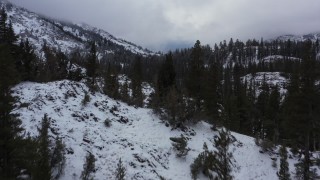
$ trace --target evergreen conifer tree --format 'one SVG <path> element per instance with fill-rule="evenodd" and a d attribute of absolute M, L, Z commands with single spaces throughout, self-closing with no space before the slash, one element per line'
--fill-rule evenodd
<path fill-rule="evenodd" d="M 5 45 L 0 45 L 0 107 L 0 177 L 7 178 L 14 176 L 17 172 L 15 161 L 18 157 L 16 152 L 19 148 L 19 142 L 21 139 L 19 133 L 22 132 L 23 128 L 21 128 L 21 121 L 11 114 L 13 107 L 14 100 L 11 94 L 11 89 L 14 84 L 18 82 L 17 77 L 17 72 L 15 68 L 13 57 L 10 53 L 10 48 Z"/>
<path fill-rule="evenodd" d="M 188 148 L 187 147 L 188 141 L 187 143 L 187 138 L 185 138 L 181 133 L 181 137 L 171 137 L 170 139 L 172 142 L 173 147 L 174 147 L 177 152 L 177 157 L 185 157 L 190 149 Z"/>
<path fill-rule="evenodd" d="M 41 123 L 41 127 L 38 129 L 39 133 L 38 142 L 38 156 L 37 160 L 35 173 L 32 178 L 36 180 L 49 180 L 52 178 L 51 173 L 51 168 L 50 164 L 51 158 L 50 148 L 49 150 L 50 142 L 48 132 L 48 131 L 50 127 L 50 122 L 48 117 L 46 113 L 43 118 Z"/>
<path fill-rule="evenodd" d="M 213 120 L 213 119 L 217 119 L 218 116 L 219 118 L 218 108 L 219 110 L 218 102 L 219 104 L 219 96 L 218 91 L 220 84 L 220 74 L 218 64 L 212 64 L 206 72 L 205 70 L 205 79 L 204 81 L 205 85 L 203 90 L 203 94 L 202 96 L 204 97 L 206 114 Z"/>
<path fill-rule="evenodd" d="M 310 150 L 311 135 L 318 130 L 319 111 L 316 110 L 319 108 L 319 92 L 315 86 L 316 72 L 316 68 L 315 55 L 312 49 L 312 45 L 311 41 L 307 41 L 303 43 L 303 58 L 300 73 L 293 73 L 291 78 L 290 85 L 288 89 L 288 94 L 285 100 L 284 105 L 284 115 L 286 136 L 292 139 L 295 146 L 301 147 L 303 153 L 303 157 L 301 161 L 296 165 L 296 176 L 302 178 L 306 180 L 312 179 L 315 175 L 311 169 Z"/>
<path fill-rule="evenodd" d="M 7 18 L 7 12 L 6 14 L 5 9 L 3 6 L 0 11 L 0 44 L 6 43 L 7 35 L 7 22 L 6 24 Z"/>
<path fill-rule="evenodd" d="M 123 164 L 121 158 L 120 158 L 118 163 L 117 165 L 116 172 L 115 176 L 116 174 L 116 180 L 124 180 L 126 175 L 126 169 Z"/>
<path fill-rule="evenodd" d="M 12 23 L 10 20 L 9 23 L 7 26 L 7 30 L 6 35 L 7 33 L 6 37 L 6 41 L 8 44 L 12 44 L 17 41 L 17 37 L 14 32 L 13 28 Z"/>
<path fill-rule="evenodd" d="M 46 61 L 42 62 L 42 66 L 39 74 L 41 75 L 39 77 L 41 82 L 47 82 L 60 79 L 59 78 L 59 73 L 58 75 L 59 70 L 58 61 L 56 55 L 56 54 L 53 49 L 51 49 L 45 42 L 42 47 L 43 53 L 44 51 L 44 56 Z"/>
<path fill-rule="evenodd" d="M 179 94 L 177 91 L 175 87 L 171 87 L 173 88 L 170 88 L 166 97 L 164 104 L 164 108 L 168 114 L 169 122 L 171 125 L 175 125 L 179 123 L 184 123 L 182 122 L 178 122 L 178 118 L 181 105 L 181 98 L 180 99 Z"/>
<path fill-rule="evenodd" d="M 215 160 L 213 165 L 213 169 L 217 174 L 218 179 L 225 180 L 229 180 L 233 179 L 231 172 L 234 165 L 234 161 L 233 156 L 231 152 L 229 152 L 229 146 L 231 142 L 232 144 L 232 138 L 230 132 L 226 130 L 222 129 L 219 132 L 218 136 L 214 140 L 214 144 L 217 150 L 214 153 Z"/>
<path fill-rule="evenodd" d="M 29 42 L 29 41 L 27 38 L 25 42 L 21 41 L 20 46 L 21 56 L 20 58 L 22 62 L 22 66 L 21 70 L 23 73 L 22 77 L 24 78 L 22 79 L 28 81 L 35 80 L 36 74 L 36 65 L 37 67 L 36 60 L 36 56 L 34 52 L 34 50 Z"/>
<path fill-rule="evenodd" d="M 267 124 L 266 122 L 267 134 L 268 136 L 275 144 L 278 143 L 279 136 L 280 130 L 280 116 L 279 118 L 280 110 L 280 93 L 277 85 L 276 87 L 273 87 L 269 97 L 269 101 L 267 112 Z"/>
<path fill-rule="evenodd" d="M 55 146 L 52 154 L 51 161 L 51 168 L 55 168 L 56 170 L 56 174 L 54 176 L 55 179 L 58 179 L 63 173 L 63 172 L 65 165 L 65 160 L 66 162 L 65 155 L 65 146 L 62 141 L 58 136 L 55 141 Z"/>
<path fill-rule="evenodd" d="M 144 106 L 143 105 L 143 101 L 142 84 L 142 70 L 141 57 L 138 57 L 138 55 L 135 61 L 133 66 L 133 70 L 131 78 L 132 99 L 132 103 L 137 106 L 140 107 Z"/>
<path fill-rule="evenodd" d="M 158 74 L 157 87 L 157 92 L 159 95 L 160 99 L 164 99 L 168 93 L 170 89 L 174 86 L 175 86 L 175 79 L 176 75 L 175 70 L 173 64 L 172 55 L 171 51 L 170 53 L 166 55 L 166 59 L 164 63 L 161 66 Z"/>
<path fill-rule="evenodd" d="M 186 83 L 186 86 L 191 97 L 194 98 L 195 102 L 195 106 L 197 110 L 197 112 L 200 112 L 202 103 L 201 102 L 202 96 L 201 98 L 202 86 L 203 86 L 202 81 L 204 69 L 203 54 L 201 45 L 199 40 L 197 40 L 193 48 L 192 49 L 191 56 L 191 60 L 189 64 L 188 70 L 189 72 Z"/>
<path fill-rule="evenodd" d="M 127 102 L 128 102 L 130 98 L 129 95 L 129 91 L 128 89 L 129 87 L 127 78 L 124 83 L 120 86 L 120 97 L 122 101 Z"/>
<path fill-rule="evenodd" d="M 104 79 L 105 81 L 104 86 L 104 90 L 105 94 L 106 94 L 111 97 L 115 99 L 119 99 L 119 85 L 118 76 L 114 69 L 114 67 L 113 69 L 109 63 L 109 65 Z"/>
<path fill-rule="evenodd" d="M 203 152 L 199 154 L 190 167 L 191 169 L 191 175 L 194 180 L 196 180 L 198 176 L 199 172 L 202 172 L 203 174 L 211 179 L 213 179 L 213 177 L 211 173 L 213 170 L 213 165 L 215 162 L 215 158 L 212 151 L 209 151 L 206 143 L 204 143 L 203 146 Z"/>
<path fill-rule="evenodd" d="M 96 160 L 93 154 L 92 153 L 88 153 L 86 157 L 85 162 L 83 166 L 84 169 L 83 170 L 81 174 L 81 179 L 84 180 L 91 180 L 92 176 L 92 173 L 95 172 L 95 162 Z"/>
<path fill-rule="evenodd" d="M 278 178 L 279 176 L 279 180 L 290 180 L 290 176 L 289 167 L 287 160 L 288 157 L 286 147 L 282 145 L 280 149 L 280 168 L 278 172 L 277 173 Z"/>
<path fill-rule="evenodd" d="M 256 127 L 256 135 L 262 140 L 266 138 L 266 131 L 265 126 L 267 118 L 267 111 L 269 102 L 269 98 L 270 92 L 268 84 L 266 82 L 266 78 L 264 74 L 261 90 L 261 91 L 257 99 L 256 106 L 258 110 L 258 112 L 256 122 L 257 126 Z"/>
<path fill-rule="evenodd" d="M 87 76 L 91 78 L 91 85 L 93 86 L 95 85 L 95 81 L 97 74 L 97 53 L 96 46 L 95 42 L 92 42 L 90 52 L 87 58 L 87 62 L 86 67 Z"/>

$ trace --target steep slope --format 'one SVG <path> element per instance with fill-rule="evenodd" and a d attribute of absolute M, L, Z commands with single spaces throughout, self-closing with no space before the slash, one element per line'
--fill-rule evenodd
<path fill-rule="evenodd" d="M 209 149 L 213 149 L 212 142 L 217 132 L 211 130 L 209 124 L 202 122 L 191 126 L 186 131 L 172 130 L 153 113 L 151 109 L 131 107 L 124 103 L 116 101 L 100 93 L 91 93 L 84 83 L 64 80 L 45 84 L 26 82 L 20 84 L 13 88 L 13 95 L 17 97 L 16 109 L 12 113 L 17 113 L 22 120 L 27 133 L 34 137 L 38 134 L 37 129 L 44 114 L 51 118 L 51 128 L 50 133 L 52 138 L 61 137 L 67 148 L 65 173 L 61 178 L 62 180 L 79 179 L 87 152 L 91 152 L 97 158 L 95 176 L 96 180 L 114 179 L 114 173 L 118 161 L 121 157 L 127 169 L 127 179 L 157 179 L 161 176 L 167 179 L 179 180 L 184 179 L 191 179 L 190 170 L 190 165 L 200 152 L 205 141 L 208 145 Z M 279 157 L 275 154 L 264 154 L 259 152 L 259 148 L 255 144 L 253 138 L 235 133 L 231 134 L 237 139 L 231 147 L 237 166 L 232 173 L 237 180 L 260 179 L 277 179 L 276 173 L 277 169 L 272 167 L 272 158 L 277 158 L 279 163 Z M 189 139 L 188 146 L 191 150 L 185 158 L 177 158 L 171 144 L 169 138 L 179 136 L 183 134 Z M 81 103 L 86 91 L 90 97 L 90 101 L 85 106 Z M 293 171 L 296 158 L 291 158 L 289 162 L 291 171 Z M 103 122 L 107 119 L 111 121 L 111 127 L 106 127 Z M 198 177 L 205 180 L 204 176 Z"/>
<path fill-rule="evenodd" d="M 67 53 L 79 48 L 83 51 L 90 41 L 100 42 L 100 53 L 111 53 L 115 50 L 121 49 L 129 51 L 133 53 L 147 56 L 150 55 L 156 55 L 153 52 L 121 39 L 115 37 L 103 30 L 91 27 L 89 25 L 68 23 L 48 18 L 29 11 L 23 8 L 18 7 L 5 1 L 0 1 L 0 6 L 5 7 L 8 15 L 8 19 L 12 22 L 15 33 L 19 36 L 20 39 L 24 39 L 28 38 L 30 42 L 34 45 L 37 52 L 41 54 L 42 46 L 45 42 L 48 46 Z"/>

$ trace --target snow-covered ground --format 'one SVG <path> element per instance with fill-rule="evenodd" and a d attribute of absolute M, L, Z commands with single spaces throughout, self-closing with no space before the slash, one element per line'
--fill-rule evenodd
<path fill-rule="evenodd" d="M 261 62 L 268 63 L 275 61 L 282 60 L 286 60 L 297 61 L 301 61 L 301 59 L 300 58 L 292 57 L 285 56 L 279 55 L 270 55 L 272 56 L 267 56 L 261 59 Z"/>
<path fill-rule="evenodd" d="M 186 180 L 191 179 L 190 170 L 190 165 L 201 151 L 205 141 L 210 149 L 214 148 L 212 144 L 214 135 L 218 133 L 211 130 L 209 124 L 203 122 L 190 126 L 187 131 L 173 130 L 169 127 L 154 114 L 151 109 L 143 108 L 136 108 L 114 100 L 100 93 L 91 93 L 84 83 L 63 80 L 44 84 L 27 82 L 21 83 L 13 88 L 13 95 L 17 97 L 16 109 L 12 112 L 19 114 L 26 131 L 32 136 L 37 136 L 37 128 L 40 124 L 42 118 L 46 113 L 51 119 L 51 129 L 50 133 L 52 137 L 61 136 L 67 148 L 65 173 L 60 180 L 79 179 L 87 152 L 91 152 L 96 158 L 96 171 L 93 178 L 99 180 L 114 179 L 114 173 L 118 161 L 121 157 L 127 169 L 126 179 L 157 179 L 161 176 L 167 179 L 178 180 Z M 278 158 L 279 167 L 279 157 L 275 154 L 260 153 L 252 138 L 241 134 L 231 133 L 238 140 L 230 146 L 238 167 L 233 170 L 234 177 L 239 180 L 262 179 L 266 180 L 277 179 L 276 173 L 277 169 L 273 167 L 271 158 Z M 171 144 L 170 137 L 176 137 L 182 134 L 189 138 L 188 146 L 191 150 L 185 158 L 178 158 Z M 81 105 L 86 91 L 90 95 L 90 101 L 85 105 Z M 293 164 L 297 161 L 293 158 L 289 160 L 291 171 L 295 171 Z M 103 122 L 107 119 L 111 120 L 111 127 L 106 127 Z M 198 177 L 205 180 L 204 176 Z"/>
<path fill-rule="evenodd" d="M 287 56 L 279 55 L 274 55 L 266 56 L 262 58 L 258 59 L 258 47 L 253 47 L 256 48 L 256 52 L 253 58 L 253 59 L 245 61 L 247 62 L 243 64 L 246 68 L 247 66 L 248 68 L 249 62 L 257 64 L 262 63 L 271 63 L 277 61 L 289 60 L 290 61 L 301 61 L 301 59 L 296 57 Z M 223 66 L 225 68 L 229 66 L 230 66 L 234 67 L 236 63 L 230 58 L 232 58 L 232 54 L 231 52 L 225 60 Z"/>

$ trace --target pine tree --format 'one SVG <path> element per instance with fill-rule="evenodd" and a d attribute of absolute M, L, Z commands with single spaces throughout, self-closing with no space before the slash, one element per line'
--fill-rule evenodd
<path fill-rule="evenodd" d="M 114 67 L 113 69 L 109 63 L 109 65 L 104 79 L 105 81 L 104 86 L 104 90 L 105 94 L 106 94 L 111 97 L 115 99 L 119 99 L 119 85 L 118 76 L 114 69 Z"/>
<path fill-rule="evenodd" d="M 285 97 L 283 104 L 283 109 L 282 114 L 281 114 L 284 120 L 282 126 L 284 127 L 285 131 L 285 132 L 284 136 L 293 140 L 294 142 L 294 146 L 297 146 L 298 142 L 297 143 L 298 135 L 296 131 L 299 125 L 298 122 L 294 122 L 298 119 L 299 119 L 298 114 L 300 111 L 300 106 L 299 102 L 301 98 L 300 87 L 301 82 L 300 78 L 300 74 L 297 72 L 293 72 L 290 76 L 290 80 L 288 84 L 288 91 Z"/>
<path fill-rule="evenodd" d="M 250 123 L 249 115 L 250 111 L 249 106 L 249 100 L 246 91 L 247 85 L 245 81 L 245 84 L 239 86 L 239 92 L 235 95 L 237 96 L 236 98 L 237 106 L 236 111 L 238 128 L 238 132 L 245 134 L 250 134 L 252 133 L 250 128 L 249 128 L 251 121 Z"/>
<path fill-rule="evenodd" d="M 307 41 L 303 43 L 303 60 L 301 66 L 301 73 L 293 73 L 288 91 L 288 94 L 285 100 L 284 105 L 284 115 L 286 136 L 290 137 L 292 139 L 295 146 L 301 147 L 304 156 L 302 160 L 297 164 L 296 169 L 296 176 L 307 180 L 311 179 L 315 175 L 311 169 L 310 150 L 311 135 L 318 130 L 317 124 L 318 124 L 319 111 L 316 110 L 319 108 L 319 93 L 315 86 L 316 70 L 315 54 L 312 51 L 312 45 L 311 41 Z"/>
<path fill-rule="evenodd" d="M 217 119 L 218 116 L 219 118 L 218 108 L 219 110 L 218 102 L 219 104 L 219 96 L 218 91 L 220 84 L 221 79 L 220 78 L 220 74 L 218 64 L 214 64 L 209 67 L 209 68 L 205 73 L 205 78 L 204 83 L 206 84 L 204 87 L 203 95 L 202 96 L 204 97 L 206 114 L 210 117 L 212 123 L 213 119 Z"/>
<path fill-rule="evenodd" d="M 279 180 L 288 180 L 292 179 L 290 177 L 289 166 L 287 160 L 288 157 L 286 147 L 282 145 L 280 149 L 280 153 L 279 151 L 280 157 L 280 168 L 278 172 L 277 173 L 278 178 L 279 176 Z"/>
<path fill-rule="evenodd" d="M 37 174 L 38 168 L 37 170 L 38 164 L 37 164 L 39 157 L 38 148 L 39 145 L 37 139 L 33 138 L 34 137 L 26 136 L 28 137 L 24 137 L 20 142 L 18 148 L 19 148 L 15 153 L 19 158 L 17 162 L 17 167 L 20 167 L 19 175 L 21 175 L 21 170 L 26 170 L 24 171 L 31 173 L 28 175 L 30 179 L 36 179 L 32 177 L 36 174 Z M 17 177 L 18 173 L 17 175 L 14 177 Z"/>
<path fill-rule="evenodd" d="M 13 107 L 14 100 L 11 94 L 11 89 L 14 84 L 18 82 L 17 77 L 17 72 L 15 68 L 14 61 L 9 47 L 4 45 L 0 45 L 0 99 L 0 161 L 0 177 L 7 178 L 14 176 L 17 172 L 15 162 L 18 157 L 17 156 L 16 151 L 19 150 L 19 142 L 21 139 L 19 133 L 22 132 L 23 128 L 21 128 L 21 121 L 11 114 Z"/>
<path fill-rule="evenodd" d="M 304 127 L 306 128 L 301 131 L 304 142 L 303 150 L 304 154 L 303 169 L 303 179 L 307 180 L 311 179 L 316 176 L 315 172 L 310 169 L 312 165 L 310 157 L 310 145 L 311 135 L 313 131 L 318 131 L 315 124 L 318 124 L 319 118 L 319 111 L 316 110 L 319 108 L 319 92 L 315 86 L 316 74 L 316 63 L 315 54 L 314 54 L 311 40 L 307 40 L 309 41 L 304 42 L 303 47 L 304 52 L 302 64 L 301 87 L 301 95 L 304 99 L 301 99 L 302 117 L 303 118 L 299 120 L 305 123 Z M 302 126 L 298 128 L 303 128 Z"/>
<path fill-rule="evenodd" d="M 128 84 L 128 80 L 126 79 L 124 83 L 120 86 L 120 97 L 122 101 L 127 102 L 128 102 L 130 98 L 129 93 L 129 89 L 128 91 L 129 86 Z"/>
<path fill-rule="evenodd" d="M 266 122 L 267 134 L 268 136 L 275 144 L 278 143 L 280 127 L 280 120 L 279 116 L 280 110 L 280 98 L 281 100 L 280 93 L 277 85 L 274 87 L 273 87 L 269 97 L 269 102 L 267 110 L 267 124 Z"/>
<path fill-rule="evenodd" d="M 37 180 L 49 180 L 53 178 L 58 179 L 63 172 L 65 163 L 65 146 L 60 138 L 58 136 L 54 144 L 51 142 L 49 136 L 50 122 L 50 118 L 45 114 L 42 120 L 40 129 L 38 127 L 39 135 L 36 140 L 36 147 L 30 146 L 31 150 L 33 149 L 37 152 L 34 156 L 29 150 L 25 151 L 33 157 L 27 157 L 28 160 L 35 163 L 28 166 L 31 172 L 32 179 Z M 52 151 L 51 147 L 54 147 Z"/>
<path fill-rule="evenodd" d="M 187 143 L 187 138 L 185 137 L 181 134 L 181 137 L 171 137 L 170 140 L 172 141 L 172 145 L 177 152 L 177 157 L 185 157 L 190 149 L 188 147 L 187 149 L 188 141 Z"/>
<path fill-rule="evenodd" d="M 59 51 L 55 53 L 55 58 L 57 62 L 57 72 L 55 72 L 56 74 L 56 78 L 57 80 L 66 79 L 68 74 L 67 66 L 69 62 L 69 60 L 67 56 L 61 51 Z"/>
<path fill-rule="evenodd" d="M 63 173 L 63 172 L 65 165 L 65 160 L 66 162 L 65 155 L 65 146 L 62 141 L 59 137 L 57 137 L 55 143 L 55 147 L 52 154 L 51 161 L 51 168 L 55 168 L 56 170 L 56 174 L 54 176 L 55 179 L 58 179 Z"/>
<path fill-rule="evenodd" d="M 177 123 L 179 111 L 182 103 L 180 94 L 178 92 L 176 84 L 176 74 L 174 64 L 173 66 L 172 52 L 170 52 L 165 56 L 166 58 L 164 62 L 164 63 L 160 65 L 160 69 L 158 72 L 156 81 L 155 86 L 155 92 L 152 96 L 151 104 L 156 112 L 162 112 L 163 108 L 165 110 L 168 116 L 169 123 L 172 125 L 176 125 Z"/>
<path fill-rule="evenodd" d="M 13 45 L 13 43 L 17 41 L 17 37 L 14 32 L 13 28 L 12 23 L 10 20 L 8 24 L 6 21 L 7 21 L 7 13 L 6 13 L 4 8 L 3 7 L 0 11 L 0 44 L 4 44 Z"/>
<path fill-rule="evenodd" d="M 213 177 L 211 173 L 213 169 L 213 165 L 215 162 L 216 161 L 214 155 L 212 151 L 209 151 L 206 143 L 204 143 L 203 146 L 203 152 L 199 154 L 192 164 L 190 165 L 191 173 L 192 178 L 195 180 L 197 179 L 199 172 L 202 172 L 203 174 L 211 179 L 213 179 Z"/>
<path fill-rule="evenodd" d="M 118 163 L 117 166 L 115 174 L 116 178 L 116 180 L 124 180 L 126 175 L 126 169 L 123 164 L 121 158 L 120 158 Z"/>
<path fill-rule="evenodd" d="M 44 57 L 46 61 L 42 62 L 42 66 L 40 70 L 40 73 L 39 77 L 41 82 L 47 82 L 57 80 L 59 79 L 59 73 L 58 75 L 59 69 L 57 58 L 55 53 L 53 49 L 51 49 L 45 42 L 42 47 L 42 49 L 44 53 Z"/>
<path fill-rule="evenodd" d="M 267 115 L 266 115 L 269 102 L 270 91 L 269 88 L 268 84 L 266 82 L 266 78 L 264 74 L 261 90 L 261 91 L 257 99 L 256 106 L 258 110 L 258 112 L 256 121 L 257 127 L 256 125 L 256 130 L 257 134 L 256 134 L 260 139 L 264 140 L 266 137 L 266 133 L 265 124 L 267 120 Z"/>
<path fill-rule="evenodd" d="M 178 122 L 179 111 L 182 103 L 180 100 L 179 94 L 175 88 L 173 87 L 171 88 L 170 88 L 168 93 L 167 94 L 164 104 L 164 108 L 166 111 L 168 115 L 169 123 L 172 125 L 176 125 L 177 123 L 181 123 L 183 122 Z"/>
<path fill-rule="evenodd" d="M 92 42 L 90 52 L 87 58 L 87 62 L 86 67 L 87 76 L 91 78 L 91 85 L 93 86 L 95 85 L 95 81 L 97 74 L 97 55 L 96 46 L 95 42 Z"/>
<path fill-rule="evenodd" d="M 7 35 L 7 22 L 6 24 L 7 18 L 7 12 L 6 14 L 5 10 L 3 6 L 2 9 L 0 11 L 0 44 L 6 43 Z"/>
<path fill-rule="evenodd" d="M 168 93 L 170 89 L 174 86 L 175 86 L 175 79 L 176 75 L 175 70 L 173 64 L 172 55 L 171 51 L 170 53 L 166 55 L 166 59 L 164 63 L 161 66 L 158 74 L 157 85 L 157 92 L 160 98 L 160 99 L 164 99 Z"/>
<path fill-rule="evenodd" d="M 233 179 L 233 177 L 231 173 L 232 172 L 232 168 L 235 167 L 233 156 L 231 152 L 229 152 L 229 146 L 232 141 L 233 141 L 229 131 L 223 129 L 221 130 L 220 130 L 218 135 L 214 140 L 214 147 L 218 150 L 214 151 L 209 151 L 207 146 L 205 143 L 203 147 L 204 151 L 204 152 L 200 153 L 196 159 L 194 161 L 190 167 L 192 176 L 193 179 L 197 179 L 198 174 L 201 169 L 204 174 L 204 175 L 210 178 L 210 179 L 229 180 Z"/>
<path fill-rule="evenodd" d="M 13 28 L 12 23 L 10 20 L 9 23 L 7 26 L 7 30 L 6 35 L 7 33 L 6 38 L 6 43 L 11 44 L 12 44 L 17 41 L 17 37 L 14 32 Z"/>
<path fill-rule="evenodd" d="M 214 144 L 217 150 L 214 153 L 215 161 L 213 165 L 213 169 L 217 174 L 218 179 L 225 180 L 229 180 L 233 179 L 231 172 L 234 165 L 234 161 L 233 156 L 231 152 L 229 152 L 229 146 L 231 142 L 232 144 L 232 138 L 230 132 L 226 130 L 222 129 L 219 132 L 218 136 L 214 139 Z"/>
<path fill-rule="evenodd" d="M 25 42 L 21 41 L 20 46 L 21 55 L 20 60 L 21 58 L 23 69 L 22 67 L 23 76 L 22 74 L 23 80 L 29 81 L 34 80 L 35 80 L 36 74 L 36 65 L 37 67 L 36 60 L 36 56 L 34 52 L 34 50 L 29 42 L 29 41 L 27 38 Z"/>
<path fill-rule="evenodd" d="M 142 70 L 141 57 L 139 57 L 137 56 L 133 66 L 133 70 L 131 78 L 132 99 L 132 103 L 137 106 L 140 107 L 144 106 L 143 105 L 143 101 L 142 84 Z"/>
<path fill-rule="evenodd" d="M 14 179 L 19 174 L 21 169 L 27 169 L 31 171 L 34 167 L 34 163 L 36 159 L 35 150 L 36 152 L 36 145 L 35 141 L 29 138 L 24 139 L 21 135 L 23 129 L 21 126 L 21 120 L 11 113 L 13 109 L 14 99 L 11 95 L 11 89 L 15 84 L 19 82 L 19 77 L 18 68 L 19 62 L 19 48 L 13 43 L 17 40 L 13 30 L 11 22 L 6 23 L 7 16 L 4 8 L 0 10 L 0 85 L 0 155 L 0 179 Z"/>
<path fill-rule="evenodd" d="M 191 97 L 194 98 L 195 102 L 195 106 L 198 112 L 202 111 L 201 110 L 201 101 L 202 97 L 201 96 L 202 89 L 203 83 L 202 85 L 202 80 L 204 69 L 203 54 L 201 45 L 199 40 L 197 40 L 192 50 L 191 56 L 191 60 L 188 66 L 189 73 L 187 78 L 186 85 L 188 91 Z"/>
<path fill-rule="evenodd" d="M 313 169 L 307 169 L 306 171 L 306 164 L 311 162 L 305 162 L 308 161 L 306 158 L 302 158 L 300 159 L 299 159 L 298 163 L 295 164 L 295 178 L 299 180 L 316 180 L 320 178 L 317 174 L 317 170 L 315 168 Z"/>
<path fill-rule="evenodd" d="M 46 113 L 42 119 L 41 126 L 38 130 L 39 131 L 38 144 L 39 148 L 38 149 L 38 156 L 36 166 L 37 166 L 36 169 L 34 176 L 33 174 L 33 179 L 38 180 L 49 180 L 52 178 L 51 173 L 51 168 L 50 164 L 51 156 L 49 146 L 50 146 L 50 142 L 49 138 L 48 131 L 50 127 L 50 122 L 48 117 Z"/>
<path fill-rule="evenodd" d="M 83 166 L 84 169 L 83 170 L 81 174 L 81 179 L 84 180 L 90 180 L 92 176 L 92 173 L 95 172 L 95 162 L 96 160 L 93 154 L 89 152 L 86 157 L 85 162 Z"/>

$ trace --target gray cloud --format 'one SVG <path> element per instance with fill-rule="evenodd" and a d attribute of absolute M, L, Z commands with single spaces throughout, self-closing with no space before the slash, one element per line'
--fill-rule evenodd
<path fill-rule="evenodd" d="M 320 0 L 207 0 L 198 1 L 194 0 L 140 0 L 136 1 L 130 0 L 27 0 L 11 0 L 16 4 L 24 7 L 32 11 L 56 18 L 77 22 L 83 22 L 103 29 L 118 37 L 131 41 L 135 43 L 154 50 L 165 50 L 178 47 L 190 46 L 198 39 L 204 44 L 214 44 L 225 39 L 227 40 L 231 38 L 245 40 L 248 38 L 255 38 L 260 39 L 260 37 L 269 38 L 284 34 L 301 34 L 320 31 L 320 22 L 318 19 L 320 16 Z"/>

